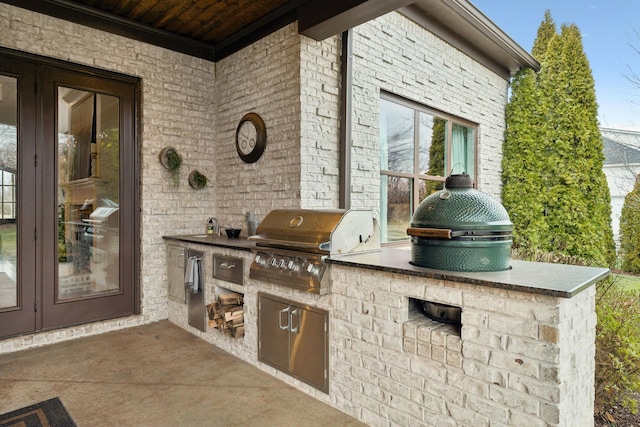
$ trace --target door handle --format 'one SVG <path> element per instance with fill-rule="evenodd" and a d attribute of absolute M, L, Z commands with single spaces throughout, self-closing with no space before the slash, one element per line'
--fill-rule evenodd
<path fill-rule="evenodd" d="M 295 309 L 291 312 L 290 316 L 291 318 L 290 322 L 291 326 L 290 328 L 290 332 L 295 333 L 299 332 L 299 326 L 300 322 L 299 317 L 299 313 L 297 309 Z M 293 321 L 295 317 L 296 319 L 296 324 L 295 328 L 293 325 Z"/>
<path fill-rule="evenodd" d="M 288 307 L 279 311 L 279 327 L 281 330 L 285 330 L 289 329 L 290 325 L 289 321 L 289 317 L 288 312 L 289 314 L 290 307 Z M 287 324 L 285 325 L 282 324 L 282 319 L 284 313 L 286 320 L 287 318 Z"/>
<path fill-rule="evenodd" d="M 182 252 L 176 255 L 177 259 L 177 264 L 178 268 L 185 268 L 185 256 L 184 252 Z"/>

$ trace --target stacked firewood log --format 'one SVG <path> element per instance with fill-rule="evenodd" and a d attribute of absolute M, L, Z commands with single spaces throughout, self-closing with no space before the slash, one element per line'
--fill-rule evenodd
<path fill-rule="evenodd" d="M 237 338 L 243 337 L 244 333 L 244 322 L 243 295 L 235 292 L 216 294 L 216 301 L 207 305 L 207 311 L 209 319 L 208 323 L 210 327 L 216 328 L 228 335 Z"/>

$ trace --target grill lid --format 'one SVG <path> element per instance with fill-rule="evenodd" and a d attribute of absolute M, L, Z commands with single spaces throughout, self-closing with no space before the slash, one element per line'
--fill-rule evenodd
<path fill-rule="evenodd" d="M 440 190 L 424 199 L 418 207 L 412 219 L 410 231 L 418 233 L 418 228 L 449 229 L 454 231 L 452 238 L 457 234 L 462 235 L 464 233 L 455 233 L 455 231 L 474 231 L 476 235 L 481 235 L 483 231 L 488 233 L 503 232 L 510 233 L 513 227 L 506 210 L 497 200 L 486 194 L 472 188 L 471 181 L 466 175 L 453 175 L 447 179 L 444 190 Z"/>
<path fill-rule="evenodd" d="M 255 241 L 257 246 L 279 248 L 327 254 L 341 254 L 380 249 L 380 242 L 379 229 L 371 210 L 354 210 L 332 209 L 323 210 L 303 209 L 277 209 L 270 212 L 264 219 L 257 228 L 256 235 L 248 238 Z"/>

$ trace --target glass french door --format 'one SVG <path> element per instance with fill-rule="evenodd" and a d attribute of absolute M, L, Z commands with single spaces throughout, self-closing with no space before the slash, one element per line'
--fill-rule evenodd
<path fill-rule="evenodd" d="M 21 260 L 35 260 L 36 252 L 34 233 L 36 226 L 35 195 L 35 169 L 33 163 L 35 155 L 35 94 L 33 88 L 33 82 L 35 78 L 35 65 L 3 57 L 0 61 L 0 242 L 0 336 L 13 335 L 33 331 L 36 327 L 36 289 L 33 285 L 36 281 L 36 273 L 33 262 Z"/>
<path fill-rule="evenodd" d="M 135 131 L 135 84 L 73 70 L 26 61 L 17 68 L 15 76 L 0 68 L 3 105 L 5 98 L 5 86 L 15 88 L 6 92 L 12 108 L 0 108 L 0 158 L 6 151 L 5 169 L 0 170 L 0 183 L 2 211 L 0 219 L 0 238 L 7 243 L 0 254 L 0 337 L 85 323 L 136 313 L 135 291 L 137 282 L 137 203 Z M 33 73 L 24 74 L 26 64 L 31 66 Z"/>

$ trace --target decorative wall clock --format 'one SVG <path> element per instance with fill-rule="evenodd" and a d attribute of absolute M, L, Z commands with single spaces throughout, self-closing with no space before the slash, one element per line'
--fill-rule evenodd
<path fill-rule="evenodd" d="M 247 113 L 239 122 L 236 132 L 236 148 L 239 156 L 245 163 L 252 163 L 257 161 L 262 155 L 265 149 L 267 137 L 266 128 L 264 121 L 257 113 Z"/>

